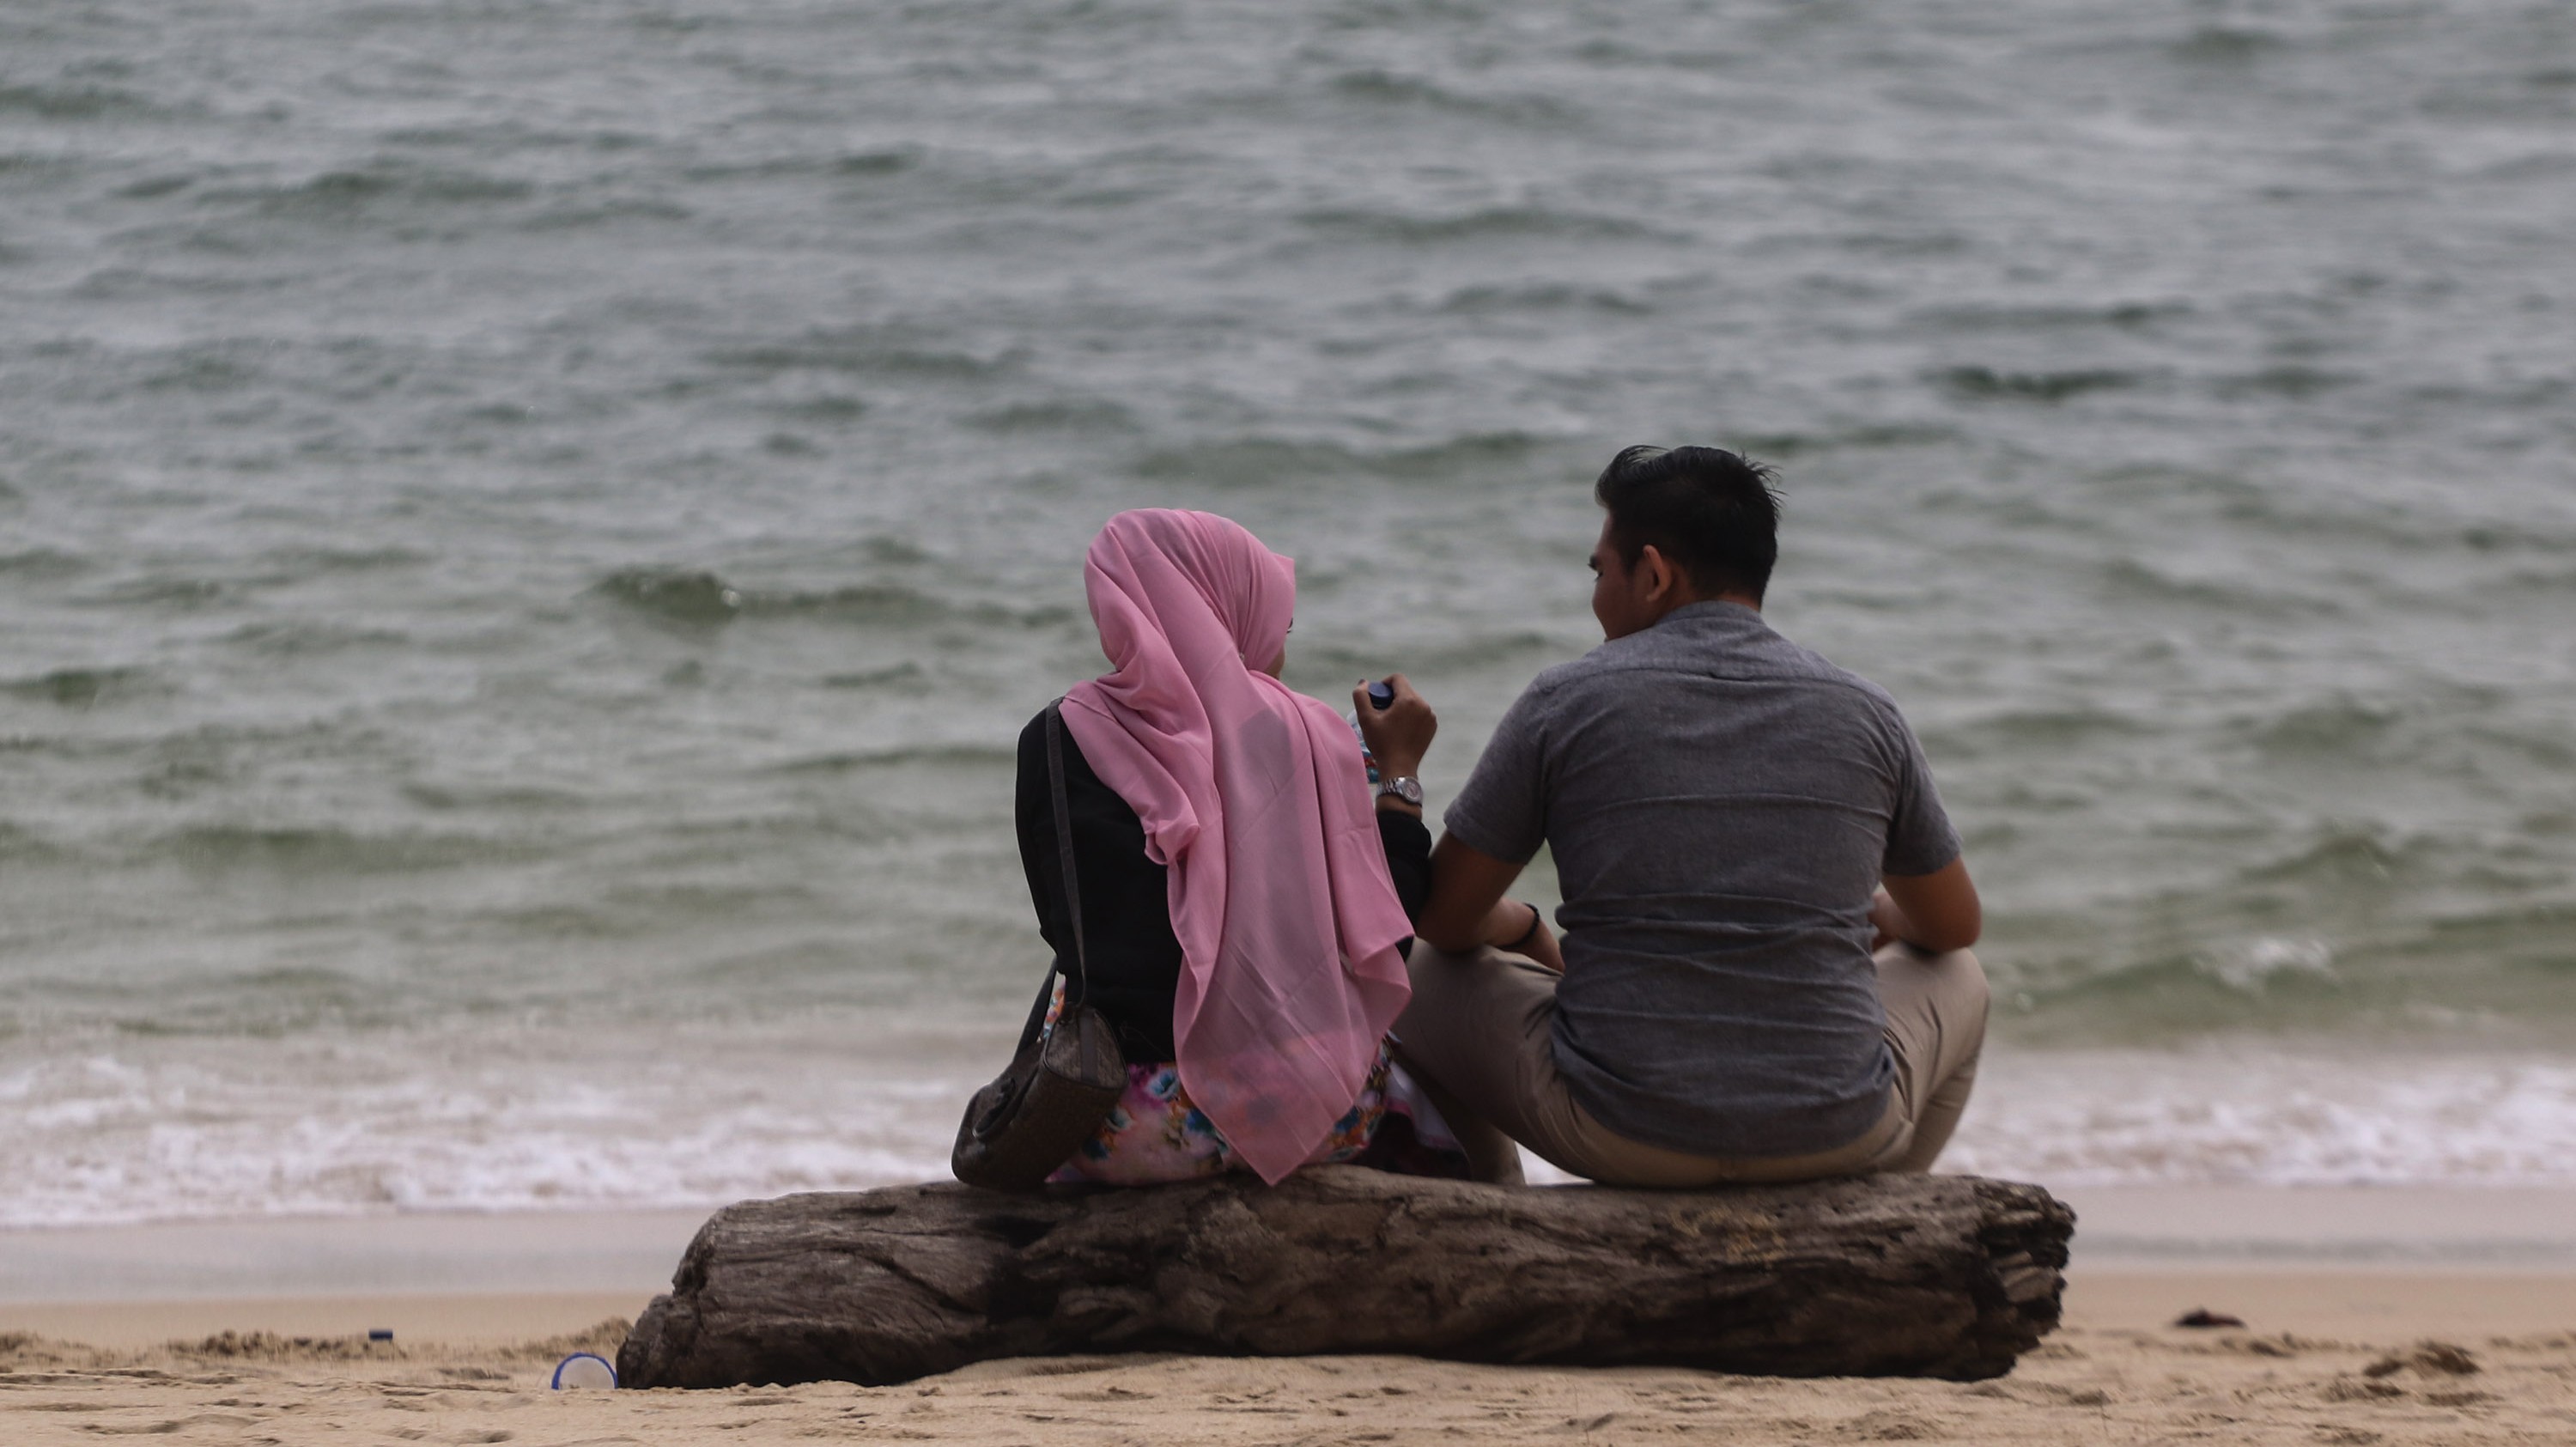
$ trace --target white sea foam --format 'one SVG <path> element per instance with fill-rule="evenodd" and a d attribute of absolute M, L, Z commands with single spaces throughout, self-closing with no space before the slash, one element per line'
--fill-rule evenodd
<path fill-rule="evenodd" d="M 2576 1059 L 2538 1054 L 2495 1057 L 2425 1055 L 2399 1050 L 2375 1057 L 2350 1044 L 2323 1049 L 2230 1042 L 2176 1051 L 2124 1050 L 1998 1052 L 1984 1066 L 1970 1111 L 1942 1164 L 1942 1168 L 2077 1185 L 2224 1183 L 2276 1185 L 2418 1184 L 2556 1186 L 2576 1184 Z"/>
<path fill-rule="evenodd" d="M 744 1028 L 620 1037 L 594 1032 L 511 1029 L 319 1044 L 245 1040 L 120 1042 L 0 1072 L 0 1106 L 15 1112 L 20 1128 L 0 1135 L 0 1225 L 20 1227 L 239 1216 L 697 1206 L 800 1190 L 860 1187 L 938 1175 L 972 1071 L 898 1046 L 862 1048 L 845 1030 Z"/>
<path fill-rule="evenodd" d="M 2322 940 L 2262 937 L 2228 949 L 2206 953 L 2195 960 L 2196 969 L 2235 990 L 2251 994 L 2261 994 L 2272 979 L 2285 973 L 2329 981 L 2337 979 L 2331 947 Z"/>
<path fill-rule="evenodd" d="M 1000 1037 L 937 1031 L 902 1040 L 870 1040 L 852 1025 L 802 1025 L 630 1033 L 513 1028 L 335 1041 L 119 1040 L 0 1071 L 0 1104 L 18 1123 L 0 1138 L 0 1225 L 19 1227 L 247 1216 L 700 1207 L 752 1196 L 940 1178 L 962 1097 L 1004 1052 Z M 2187 1050 L 2001 1051 L 1986 1064 L 1971 1111 L 1942 1167 L 2074 1186 L 2172 1183 L 2576 1185 L 2576 1063 L 2560 1058 L 2372 1057 L 2238 1045 Z"/>

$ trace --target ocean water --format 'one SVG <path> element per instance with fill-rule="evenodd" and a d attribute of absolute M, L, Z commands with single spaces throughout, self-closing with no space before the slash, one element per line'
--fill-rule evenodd
<path fill-rule="evenodd" d="M 1010 834 L 1011 740 L 1034 709 L 1100 665 L 1078 590 L 1081 547 L 1109 512 L 1164 503 L 1231 513 L 1301 566 L 1289 681 L 1333 699 L 1359 674 L 1405 669 L 1442 710 L 1433 810 L 1529 675 L 1588 647 L 1589 477 L 1624 443 L 1722 442 L 1780 465 L 1789 516 L 1773 621 L 1895 692 L 1922 734 L 1989 904 L 1997 1041 L 1955 1163 L 2053 1180 L 2576 1183 L 2576 149 L 2576 22 L 2565 3 L 2409 0 L 2148 4 L 1413 0 L 824 3 L 813 0 L 15 0 L 0 9 L 0 1225 L 277 1213 L 669 1205 L 938 1174 L 962 1090 L 995 1066 L 1042 965 Z"/>

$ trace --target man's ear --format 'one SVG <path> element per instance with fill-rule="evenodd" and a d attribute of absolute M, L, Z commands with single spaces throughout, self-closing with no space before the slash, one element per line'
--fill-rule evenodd
<path fill-rule="evenodd" d="M 1678 581 L 1678 569 L 1652 544 L 1646 544 L 1641 549 L 1636 569 L 1644 586 L 1645 599 L 1651 603 L 1662 603 Z"/>

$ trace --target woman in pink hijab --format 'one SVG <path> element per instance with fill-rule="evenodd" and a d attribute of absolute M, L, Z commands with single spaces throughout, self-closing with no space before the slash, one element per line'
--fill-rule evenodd
<path fill-rule="evenodd" d="M 1303 1164 L 1352 1159 L 1368 1146 L 1385 1112 L 1389 1072 L 1385 1033 L 1410 997 L 1402 952 L 1428 887 L 1430 842 L 1410 780 L 1437 727 L 1429 707 L 1398 678 L 1396 703 L 1368 719 L 1385 779 L 1374 798 L 1358 740 L 1335 710 L 1278 682 L 1294 605 L 1294 566 L 1234 522 L 1208 513 L 1139 509 L 1112 517 L 1087 550 L 1085 589 L 1112 671 L 1068 691 L 1061 704 L 1067 789 L 1088 956 L 1085 998 L 1111 1021 L 1129 1062 L 1130 1088 L 1099 1133 L 1055 1178 L 1137 1184 L 1246 1168 L 1273 1184 Z M 1021 737 L 1016 825 L 1043 936 L 1069 964 L 1074 950 L 1058 855 L 1041 714 Z"/>

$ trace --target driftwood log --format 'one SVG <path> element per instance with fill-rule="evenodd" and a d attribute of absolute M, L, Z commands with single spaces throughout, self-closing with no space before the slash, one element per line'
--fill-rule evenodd
<path fill-rule="evenodd" d="M 887 1385 L 997 1357 L 1150 1350 L 1226 1355 L 1396 1353 L 1494 1363 L 1597 1365 L 1662 1364 L 1777 1375 L 1999 1376 L 2057 1322 L 2073 1212 L 2039 1187 L 1964 1177 L 1903 1176 L 1687 1193 L 1582 1187 L 1508 1188 L 1335 1167 L 1304 1170 L 1274 1189 L 1240 1176 L 1132 1191 L 1065 1188 L 1018 1198 L 943 1183 L 735 1204 L 712 1217 L 687 1249 L 669 1293 L 650 1303 L 617 1357 L 620 1382 L 631 1387 L 707 1387 L 828 1380 Z"/>

